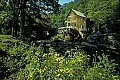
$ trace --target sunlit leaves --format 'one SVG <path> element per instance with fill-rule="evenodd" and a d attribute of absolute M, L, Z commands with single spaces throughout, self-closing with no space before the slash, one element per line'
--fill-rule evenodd
<path fill-rule="evenodd" d="M 114 72 L 115 64 L 114 62 L 108 59 L 108 57 L 101 53 L 103 55 L 98 57 L 100 61 L 98 62 L 93 61 L 93 66 L 90 66 L 89 64 L 89 60 L 88 56 L 85 52 L 80 49 L 74 49 L 68 50 L 64 53 L 69 55 L 67 56 L 61 56 L 51 48 L 48 50 L 51 50 L 47 53 L 44 53 L 42 49 L 42 46 L 37 47 L 33 44 L 29 45 L 22 43 L 24 42 L 19 42 L 12 46 L 11 45 L 8 49 L 9 54 L 10 52 L 10 56 L 4 58 L 4 65 L 7 67 L 9 67 L 9 71 L 11 72 L 14 70 L 18 69 L 18 71 L 16 71 L 16 74 L 12 74 L 8 79 L 13 78 L 22 80 L 23 79 L 31 80 L 32 79 L 43 79 L 41 80 L 48 79 L 68 79 L 68 80 L 73 79 L 87 80 L 91 79 L 96 80 L 94 79 L 105 80 L 117 80 L 119 76 L 111 74 Z M 97 58 L 96 56 L 95 58 Z"/>
<path fill-rule="evenodd" d="M 87 9 L 88 13 L 88 18 L 92 19 L 96 24 L 105 24 L 107 20 L 109 20 L 114 16 L 116 16 L 112 14 L 115 13 L 114 9 L 116 8 L 118 0 L 100 0 L 98 1 L 90 0 L 88 6 L 88 11 Z"/>

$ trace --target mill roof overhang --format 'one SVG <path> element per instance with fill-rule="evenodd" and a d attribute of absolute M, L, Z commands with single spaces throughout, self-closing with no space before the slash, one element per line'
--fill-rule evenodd
<path fill-rule="evenodd" d="M 83 13 L 82 13 L 73 9 L 71 10 L 70 11 L 66 17 L 67 18 L 71 11 L 72 11 L 77 15 L 81 17 L 87 18 L 86 17 Z"/>

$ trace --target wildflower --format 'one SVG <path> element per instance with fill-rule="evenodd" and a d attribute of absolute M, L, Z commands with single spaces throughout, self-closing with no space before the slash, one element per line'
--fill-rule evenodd
<path fill-rule="evenodd" d="M 57 62 L 63 59 L 63 57 L 58 57 L 60 58 L 56 58 L 56 60 Z"/>
<path fill-rule="evenodd" d="M 32 76 L 31 72 L 29 76 L 30 76 L 31 79 Z"/>
<path fill-rule="evenodd" d="M 59 69 L 60 73 L 61 72 L 65 71 L 63 69 Z"/>
<path fill-rule="evenodd" d="M 44 54 L 43 57 L 44 57 L 48 54 Z"/>
<path fill-rule="evenodd" d="M 72 71 L 71 70 L 69 73 L 72 77 L 73 75 Z"/>
<path fill-rule="evenodd" d="M 49 68 L 45 66 L 43 70 L 47 70 L 45 69 Z"/>
<path fill-rule="evenodd" d="M 54 54 L 55 57 L 59 56 L 59 54 Z"/>
<path fill-rule="evenodd" d="M 29 57 L 27 55 L 25 59 L 27 60 Z"/>
<path fill-rule="evenodd" d="M 73 60 L 69 63 L 74 64 L 75 62 L 75 60 Z"/>
<path fill-rule="evenodd" d="M 58 78 L 60 75 L 61 74 L 57 74 Z"/>
<path fill-rule="evenodd" d="M 33 53 L 33 51 L 29 51 L 29 53 Z"/>
<path fill-rule="evenodd" d="M 41 69 L 40 68 L 39 73 L 42 73 L 44 71 Z"/>
<path fill-rule="evenodd" d="M 61 58 L 56 58 L 57 63 L 60 59 Z"/>
<path fill-rule="evenodd" d="M 68 51 L 67 49 L 67 53 L 70 53 L 69 49 Z"/>
<path fill-rule="evenodd" d="M 71 72 L 70 71 L 69 68 L 66 68 L 65 71 L 67 73 Z"/>
<path fill-rule="evenodd" d="M 40 53 L 39 52 L 35 52 L 36 55 L 38 56 Z"/>
<path fill-rule="evenodd" d="M 49 53 L 49 55 L 52 55 L 54 53 Z"/>
<path fill-rule="evenodd" d="M 77 61 L 82 62 L 83 62 L 80 58 L 76 58 Z"/>

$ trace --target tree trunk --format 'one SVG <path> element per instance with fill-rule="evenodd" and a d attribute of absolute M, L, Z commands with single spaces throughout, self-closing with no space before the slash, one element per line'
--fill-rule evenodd
<path fill-rule="evenodd" d="M 25 26 L 25 22 L 26 10 L 26 0 L 21 0 L 21 17 L 20 15 L 21 19 L 20 30 L 20 36 L 21 40 L 24 40 L 25 38 L 25 29 L 24 31 Z"/>
<path fill-rule="evenodd" d="M 18 29 L 19 25 L 18 26 L 19 20 L 19 8 L 20 0 L 13 0 L 14 10 L 13 16 L 14 20 L 14 21 L 12 29 L 12 36 L 17 37 L 18 33 Z"/>
<path fill-rule="evenodd" d="M 13 7 L 14 5 L 13 14 L 13 20 L 14 18 L 12 29 L 12 36 L 16 37 L 15 36 L 15 22 L 16 24 L 15 15 L 16 13 L 15 8 L 16 2 L 17 1 L 13 0 Z"/>

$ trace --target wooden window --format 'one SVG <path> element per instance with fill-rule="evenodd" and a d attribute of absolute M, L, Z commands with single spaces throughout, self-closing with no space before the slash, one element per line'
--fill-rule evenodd
<path fill-rule="evenodd" d="M 76 22 L 75 21 L 74 26 L 76 26 Z"/>
<path fill-rule="evenodd" d="M 68 26 L 70 26 L 70 23 L 68 23 Z"/>
<path fill-rule="evenodd" d="M 72 22 L 71 25 L 72 26 L 76 26 L 76 22 Z"/>

